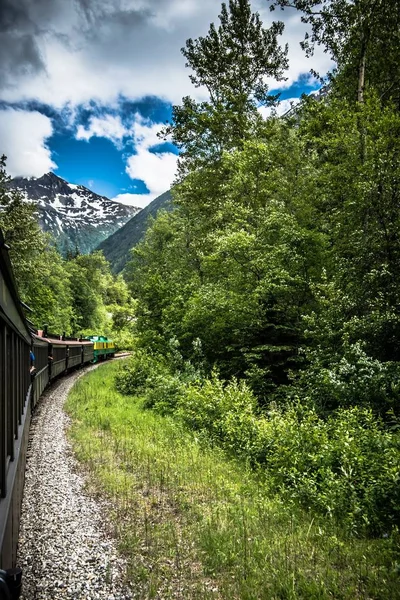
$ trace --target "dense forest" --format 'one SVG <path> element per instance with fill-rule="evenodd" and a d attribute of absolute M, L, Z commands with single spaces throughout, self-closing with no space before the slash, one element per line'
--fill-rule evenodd
<path fill-rule="evenodd" d="M 400 4 L 395 0 L 270 0 L 273 16 L 281 10 L 298 10 L 310 30 L 301 46 L 308 56 L 318 44 L 333 58 L 337 68 L 320 81 L 327 93 L 304 98 L 287 116 L 278 117 L 275 108 L 279 98 L 269 93 L 266 79 L 284 80 L 288 66 L 287 49 L 278 42 L 284 26 L 279 21 L 266 28 L 247 0 L 230 0 L 206 36 L 187 41 L 183 51 L 194 87 L 207 91 L 207 99 L 200 101 L 185 96 L 161 134 L 180 149 L 179 172 L 173 190 L 174 210 L 160 213 L 132 254 L 122 277 L 114 277 L 102 254 L 60 256 L 53 242 L 38 230 L 34 206 L 24 203 L 16 193 L 6 193 L 6 165 L 3 157 L 0 174 L 0 225 L 9 246 L 22 299 L 32 308 L 32 321 L 69 334 L 100 332 L 117 334 L 120 346 L 135 344 L 135 354 L 116 378 L 120 392 L 142 394 L 146 407 L 170 415 L 269 477 L 271 488 L 291 501 L 342 523 L 352 535 L 394 536 L 400 523 L 400 448 L 399 425 L 400 375 L 400 51 Z M 270 117 L 262 117 L 260 107 L 270 107 Z"/>
<path fill-rule="evenodd" d="M 21 300 L 33 311 L 27 315 L 36 327 L 40 329 L 47 325 L 49 331 L 60 334 L 64 333 L 68 336 L 79 336 L 93 334 L 113 334 L 119 346 L 130 346 L 132 339 L 131 329 L 133 304 L 127 285 L 121 276 L 116 277 L 111 274 L 110 266 L 100 251 L 87 255 L 80 254 L 78 250 L 68 253 L 64 260 L 51 236 L 42 232 L 39 227 L 35 203 L 26 203 L 18 191 L 7 188 L 6 157 L 0 158 L 0 228 L 9 247 L 15 277 Z"/>
<path fill-rule="evenodd" d="M 173 117 L 162 133 L 180 149 L 179 174 L 173 192 L 175 211 L 158 215 L 141 244 L 135 248 L 124 274 L 136 303 L 137 352 L 116 382 L 120 391 L 144 394 L 146 406 L 173 416 L 267 474 L 275 490 L 319 513 L 336 518 L 356 534 L 385 535 L 400 525 L 400 455 L 398 427 L 400 388 L 400 77 L 398 62 L 400 43 L 400 6 L 396 0 L 331 0 L 274 0 L 270 9 L 298 10 L 310 29 L 302 45 L 308 55 L 320 44 L 335 62 L 337 68 L 322 81 L 326 94 L 303 98 L 297 108 L 281 119 L 273 110 L 278 98 L 270 94 L 265 79 L 284 80 L 288 51 L 278 43 L 284 24 L 277 22 L 265 28 L 247 0 L 230 0 L 205 37 L 187 41 L 183 51 L 193 85 L 207 91 L 209 97 L 201 102 L 187 96 L 173 110 Z M 259 107 L 271 106 L 271 117 L 263 119 Z"/>

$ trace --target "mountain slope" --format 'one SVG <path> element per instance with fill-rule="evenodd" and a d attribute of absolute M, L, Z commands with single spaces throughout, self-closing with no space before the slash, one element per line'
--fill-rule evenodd
<path fill-rule="evenodd" d="M 140 210 L 135 207 L 123 205 L 112 201 L 106 197 L 98 195 L 82 185 L 71 184 L 51 172 L 39 178 L 15 178 L 9 182 L 8 187 L 19 191 L 26 200 L 37 203 L 39 223 L 43 231 L 51 233 L 55 239 L 60 250 L 64 255 L 69 250 L 74 250 L 78 248 L 81 253 L 88 253 L 95 249 L 97 245 L 126 223 L 130 218 Z"/>
<path fill-rule="evenodd" d="M 139 243 L 146 231 L 149 217 L 155 217 L 160 209 L 169 210 L 173 209 L 171 192 L 167 191 L 152 201 L 151 203 L 132 218 L 122 227 L 98 246 L 97 250 L 102 250 L 106 258 L 111 264 L 113 272 L 117 273 L 123 270 L 129 258 L 129 250 Z"/>

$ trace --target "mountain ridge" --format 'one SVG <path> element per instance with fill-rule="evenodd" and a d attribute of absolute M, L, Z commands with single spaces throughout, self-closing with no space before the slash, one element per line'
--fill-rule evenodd
<path fill-rule="evenodd" d="M 155 218 L 160 209 L 169 211 L 173 210 L 172 195 L 170 189 L 156 198 L 138 213 L 134 216 L 122 227 L 98 245 L 97 249 L 103 251 L 106 259 L 110 262 L 112 270 L 115 274 L 121 272 L 129 259 L 129 251 L 139 243 L 143 238 L 147 229 L 148 223 L 148 219 L 151 217 Z"/>
<path fill-rule="evenodd" d="M 16 190 L 20 192 L 25 201 L 36 203 L 39 223 L 42 230 L 52 234 L 61 253 L 65 255 L 68 251 L 77 249 L 82 253 L 88 253 L 92 251 L 104 240 L 125 224 L 129 219 L 141 210 L 137 207 L 127 206 L 116 202 L 104 196 L 97 194 L 85 186 L 70 183 L 53 172 L 49 172 L 40 177 L 15 177 L 7 185 L 8 189 Z"/>

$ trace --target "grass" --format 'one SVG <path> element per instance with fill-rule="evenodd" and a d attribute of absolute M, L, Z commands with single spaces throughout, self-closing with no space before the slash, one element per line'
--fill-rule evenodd
<path fill-rule="evenodd" d="M 109 526 L 128 562 L 128 574 L 137 598 L 152 598 L 274 600 L 376 599 L 393 600 L 400 597 L 398 554 L 398 539 L 396 535 L 383 539 L 358 539 L 347 537 L 336 522 L 316 518 L 294 506 L 284 505 L 278 497 L 272 497 L 264 480 L 242 464 L 228 459 L 220 449 L 211 447 L 177 422 L 143 409 L 140 398 L 122 396 L 113 388 L 113 378 L 121 363 L 116 362 L 104 365 L 80 379 L 70 394 L 66 407 L 72 419 L 70 434 L 76 454 L 86 469 L 91 490 L 110 500 Z"/>

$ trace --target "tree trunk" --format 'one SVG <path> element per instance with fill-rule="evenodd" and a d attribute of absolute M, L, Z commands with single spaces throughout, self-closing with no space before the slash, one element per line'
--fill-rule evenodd
<path fill-rule="evenodd" d="M 358 89 L 357 99 L 359 103 L 363 104 L 364 102 L 364 94 L 365 80 L 366 58 L 366 54 L 365 47 L 363 47 L 362 52 L 359 68 Z"/>

